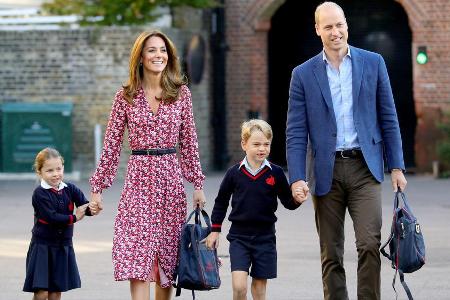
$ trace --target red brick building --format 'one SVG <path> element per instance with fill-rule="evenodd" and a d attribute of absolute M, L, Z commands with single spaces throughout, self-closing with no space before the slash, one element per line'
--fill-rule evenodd
<path fill-rule="evenodd" d="M 336 2 L 344 8 L 349 26 L 349 44 L 381 53 L 386 61 L 392 84 L 401 126 L 406 160 L 411 170 L 426 171 L 431 170 L 431 162 L 436 159 L 435 147 L 439 134 L 436 128 L 436 121 L 440 119 L 444 110 L 450 110 L 450 1 L 446 0 L 345 0 Z M 284 133 L 290 74 L 292 68 L 322 50 L 319 37 L 315 36 L 313 15 L 315 8 L 321 1 L 273 0 L 226 0 L 225 5 L 227 54 L 226 59 L 226 92 L 228 152 L 232 163 L 242 158 L 239 130 L 240 123 L 251 115 L 258 115 L 270 121 L 275 131 L 272 159 L 282 164 L 284 159 Z M 421 65 L 416 62 L 416 56 L 419 46 L 425 46 L 429 59 L 428 63 Z"/>

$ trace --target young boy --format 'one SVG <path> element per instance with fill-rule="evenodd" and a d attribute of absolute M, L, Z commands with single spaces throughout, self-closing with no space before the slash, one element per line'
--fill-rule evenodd
<path fill-rule="evenodd" d="M 253 119 L 242 124 L 241 139 L 242 149 L 247 153 L 243 161 L 231 167 L 226 173 L 219 190 L 211 216 L 212 226 L 212 231 L 206 239 L 206 247 L 211 248 L 217 247 L 221 226 L 226 214 L 230 199 L 232 195 L 231 205 L 232 209 L 228 220 L 232 222 L 227 238 L 230 244 L 229 248 L 232 274 L 233 300 L 247 299 L 247 278 L 251 267 L 250 276 L 252 277 L 251 292 L 254 300 L 261 300 L 265 299 L 267 279 L 277 278 L 277 258 L 275 228 L 276 217 L 275 212 L 278 204 L 277 196 L 286 208 L 293 210 L 299 207 L 301 203 L 294 200 L 287 180 L 281 167 L 268 162 L 267 158 L 269 154 L 273 133 L 270 125 L 263 120 Z M 300 194 L 300 190 L 295 192 Z"/>

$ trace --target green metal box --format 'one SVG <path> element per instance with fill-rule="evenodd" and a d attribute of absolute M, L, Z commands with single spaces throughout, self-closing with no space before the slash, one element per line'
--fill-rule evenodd
<path fill-rule="evenodd" d="M 52 147 L 58 150 L 64 158 L 65 162 L 65 172 L 72 172 L 72 115 L 73 103 L 6 103 L 1 105 L 1 149 L 0 156 L 2 172 L 33 172 L 32 165 L 33 167 L 35 157 L 39 151 L 46 147 Z"/>

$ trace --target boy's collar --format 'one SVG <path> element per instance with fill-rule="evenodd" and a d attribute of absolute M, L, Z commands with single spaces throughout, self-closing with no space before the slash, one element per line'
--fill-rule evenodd
<path fill-rule="evenodd" d="M 246 155 L 240 164 L 239 166 L 239 170 L 242 166 L 244 166 L 248 169 L 251 170 L 250 164 L 249 164 Z M 259 170 L 265 167 L 266 166 L 272 169 L 272 168 L 268 160 L 266 158 L 258 169 Z"/>
<path fill-rule="evenodd" d="M 53 187 L 48 184 L 45 180 L 41 179 L 41 183 L 40 184 L 42 188 L 47 189 L 54 189 Z M 67 187 L 67 184 L 62 181 L 61 182 L 58 187 L 57 189 L 58 191 L 63 189 L 63 188 Z"/>

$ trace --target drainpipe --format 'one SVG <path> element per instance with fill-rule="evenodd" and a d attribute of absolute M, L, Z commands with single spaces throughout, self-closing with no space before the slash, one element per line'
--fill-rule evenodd
<path fill-rule="evenodd" d="M 226 97 L 226 53 L 228 50 L 228 46 L 226 42 L 225 21 L 225 7 L 224 0 L 219 0 L 220 5 L 212 10 L 211 19 L 211 36 L 210 36 L 212 55 L 212 95 L 213 99 L 212 118 L 211 120 L 213 129 L 213 143 L 214 153 L 213 157 L 214 163 L 214 168 L 218 170 L 222 170 L 226 168 L 230 158 L 228 153 L 227 132 L 227 120 Z"/>

